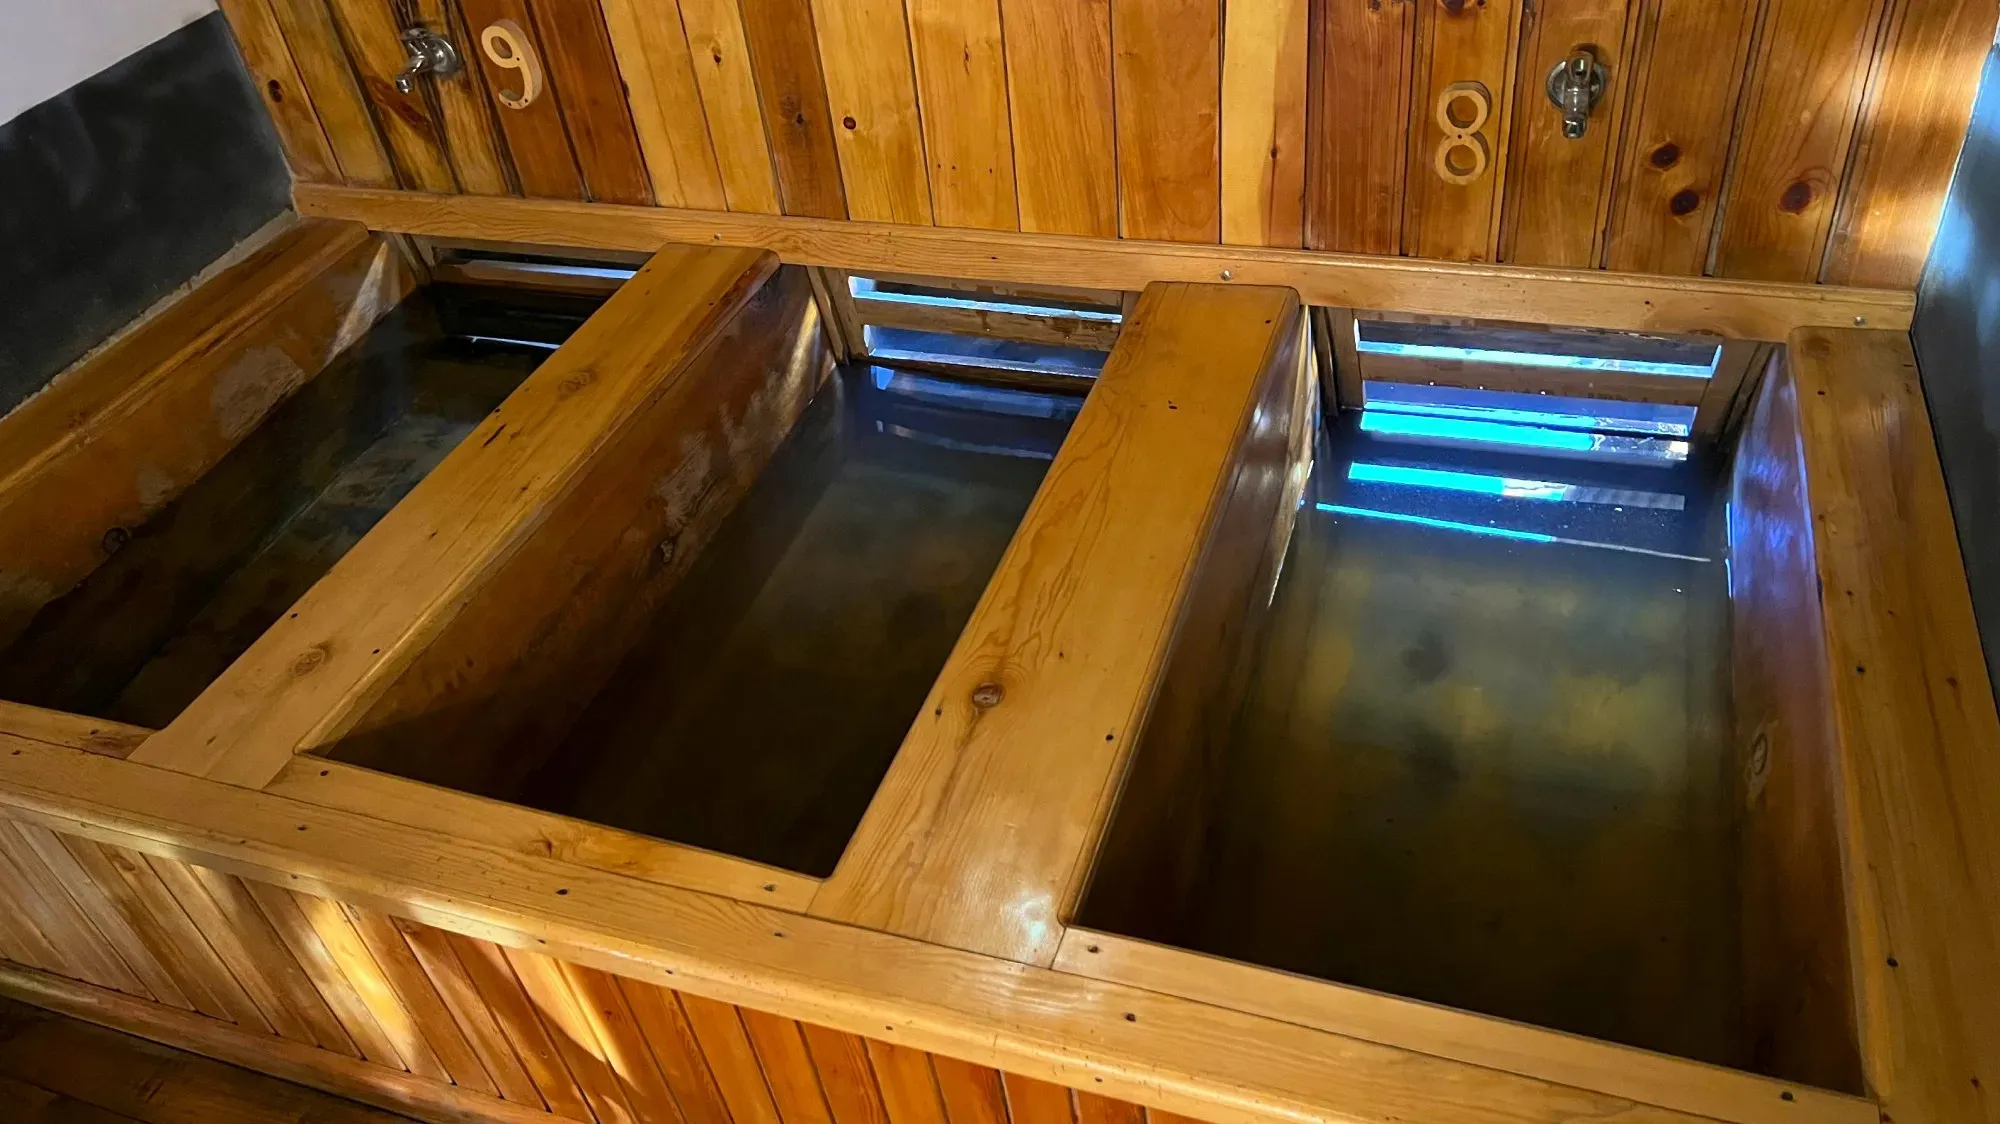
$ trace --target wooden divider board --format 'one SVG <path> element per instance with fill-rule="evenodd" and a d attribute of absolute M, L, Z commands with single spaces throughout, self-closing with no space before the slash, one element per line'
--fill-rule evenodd
<path fill-rule="evenodd" d="M 979 605 L 836 870 L 813 900 L 812 914 L 1005 958 L 1047 964 L 1140 721 L 1218 490 L 1242 440 L 1262 374 L 1297 328 L 1298 298 L 1287 290 L 1155 284 L 1146 289 Z"/>
<path fill-rule="evenodd" d="M 0 422 L 0 629 L 0 641 L 12 639 L 43 604 L 68 591 L 92 571 L 121 540 L 116 537 L 158 512 L 253 431 L 266 415 L 358 339 L 415 287 L 410 269 L 393 247 L 356 224 L 313 220 L 301 223 L 53 383 Z M 124 473 L 101 471 L 106 463 L 130 466 Z"/>
<path fill-rule="evenodd" d="M 507 556 L 534 521 L 581 473 L 593 450 L 674 379 L 778 266 L 774 256 L 756 251 L 676 248 L 660 252 L 475 430 L 312 590 L 173 722 L 134 753 L 135 760 L 261 788 L 278 774 L 294 754 L 328 744 L 343 733 L 456 610 L 457 604 L 485 570 Z"/>

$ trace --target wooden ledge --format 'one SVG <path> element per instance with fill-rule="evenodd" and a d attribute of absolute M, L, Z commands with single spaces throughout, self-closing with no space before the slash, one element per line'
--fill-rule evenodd
<path fill-rule="evenodd" d="M 1088 238 L 598 204 L 346 188 L 301 183 L 295 189 L 295 204 L 303 215 L 348 219 L 390 232 L 598 249 L 653 250 L 669 242 L 765 248 L 792 264 L 1114 290 L 1139 290 L 1152 281 L 1215 282 L 1296 288 L 1305 304 L 1637 331 L 1697 333 L 1780 343 L 1798 328 L 1855 326 L 1906 331 L 1913 320 L 1915 294 L 1894 291 L 1439 262 L 1293 250 Z"/>

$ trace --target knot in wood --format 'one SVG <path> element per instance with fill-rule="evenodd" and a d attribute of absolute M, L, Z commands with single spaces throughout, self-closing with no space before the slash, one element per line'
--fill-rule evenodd
<path fill-rule="evenodd" d="M 990 708 L 1000 703 L 1004 696 L 1003 688 L 997 683 L 989 682 L 981 684 L 974 689 L 971 696 L 971 700 L 975 706 L 984 709 Z"/>
<path fill-rule="evenodd" d="M 325 649 L 320 647 L 312 647 L 300 654 L 293 662 L 291 669 L 294 676 L 304 676 L 314 671 L 323 664 L 327 656 Z"/>

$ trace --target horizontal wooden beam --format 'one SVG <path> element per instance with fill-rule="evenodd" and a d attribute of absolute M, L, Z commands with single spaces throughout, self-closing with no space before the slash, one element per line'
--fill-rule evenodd
<path fill-rule="evenodd" d="M 697 994 L 1225 1124 L 1452 1121 L 1462 1124 L 1565 1124 L 1586 1119 L 1635 1124 L 1699 1124 L 1709 1117 L 1144 990 L 659 885 L 201 778 L 0 734 L 0 807 L 8 818 L 388 912 L 426 924 Z M 1764 1090 L 1794 1124 L 1853 1124 L 1852 1100 L 1770 1081 Z M 1766 1118 L 1744 1112 L 1731 1119 L 1750 1124 Z"/>
<path fill-rule="evenodd" d="M 1794 329 L 1855 326 L 1907 331 L 1914 312 L 1914 294 L 1895 291 L 1455 263 L 1263 248 L 1103 239 L 477 196 L 448 196 L 299 184 L 294 193 L 301 214 L 350 219 L 384 231 L 598 249 L 650 250 L 671 242 L 770 248 L 786 263 L 1100 289 L 1137 290 L 1156 280 L 1292 287 L 1311 305 L 1485 318 L 1632 331 L 1716 334 L 1722 337 L 1782 342 Z"/>

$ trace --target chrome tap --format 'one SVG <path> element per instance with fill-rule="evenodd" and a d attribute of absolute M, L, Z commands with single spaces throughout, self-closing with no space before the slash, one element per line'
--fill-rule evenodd
<path fill-rule="evenodd" d="M 449 40 L 423 27 L 413 27 L 402 31 L 401 40 L 407 53 L 407 65 L 395 80 L 395 86 L 400 93 L 407 95 L 415 91 L 417 76 L 428 73 L 445 79 L 457 73 L 461 66 L 460 56 Z"/>

